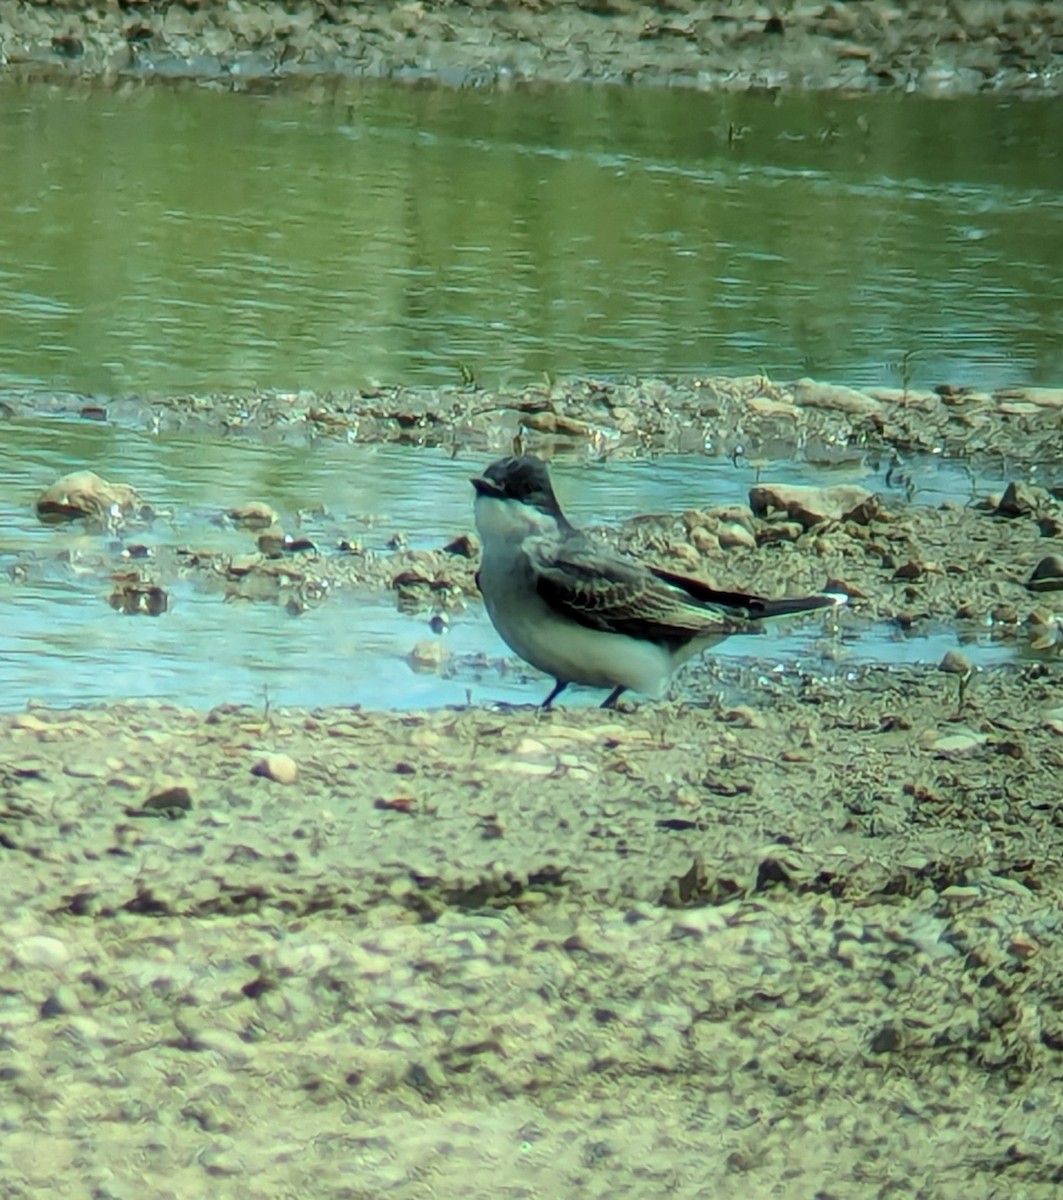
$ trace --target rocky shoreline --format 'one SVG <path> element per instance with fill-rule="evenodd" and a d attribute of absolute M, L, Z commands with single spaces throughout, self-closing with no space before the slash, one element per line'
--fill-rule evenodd
<path fill-rule="evenodd" d="M 993 394 L 941 386 L 937 391 L 860 390 L 803 379 L 786 385 L 759 377 L 684 380 L 573 381 L 509 391 L 393 388 L 340 396 L 275 393 L 118 399 L 103 404 L 67 393 L 8 395 L 9 419 L 46 414 L 198 436 L 224 427 L 228 437 L 315 442 L 323 438 L 474 450 L 486 459 L 519 448 L 550 458 L 556 454 L 615 459 L 658 453 L 693 453 L 766 464 L 743 504 L 643 516 L 599 533 L 622 549 L 715 584 L 773 595 L 814 591 L 828 580 L 854 598 L 842 620 L 854 626 L 885 620 L 915 634 L 949 623 L 960 631 L 1050 652 L 1062 638 L 1051 601 L 1063 582 L 1063 483 L 1052 475 L 1063 389 L 1011 389 Z M 478 548 L 471 521 L 441 532 L 437 546 L 410 548 L 416 532 L 394 529 L 387 546 L 365 547 L 358 531 L 324 515 L 288 523 L 260 496 L 249 493 L 233 511 L 218 511 L 214 520 L 244 536 L 242 549 L 212 548 L 158 534 L 174 521 L 186 531 L 192 518 L 173 513 L 168 495 L 138 495 L 127 480 L 75 474 L 53 482 L 36 501 L 41 520 L 79 520 L 110 537 L 94 554 L 83 548 L 77 570 L 95 575 L 121 613 L 154 612 L 179 582 L 235 600 L 280 604 L 295 612 L 368 591 L 392 591 L 404 611 L 442 614 L 478 601 L 474 578 Z M 907 460 L 954 459 L 972 470 L 970 494 L 939 504 L 924 503 L 907 474 Z M 771 463 L 793 458 L 851 468 L 860 484 L 792 487 L 773 478 Z M 13 559 L 12 575 L 29 588 L 61 566 L 36 550 Z M 990 455 L 1009 466 L 1011 484 L 993 492 L 979 486 L 974 473 Z M 1043 486 L 1025 482 L 1030 468 L 1048 462 Z"/>
<path fill-rule="evenodd" d="M 280 3 L 275 0 L 189 0 L 182 4 L 129 0 L 102 5 L 76 0 L 33 5 L 6 0 L 0 4 L 0 75 L 18 78 L 84 78 L 95 82 L 183 78 L 220 81 L 237 88 L 320 79 L 324 76 L 426 80 L 456 86 L 591 82 L 691 87 L 704 90 L 815 89 L 861 92 L 895 90 L 945 96 L 985 92 L 1001 95 L 1058 95 L 1063 88 L 1063 13 L 1058 4 L 1025 0 L 982 0 L 978 4 L 890 3 L 878 0 L 800 5 L 679 0 L 648 4 L 632 0 L 547 0 L 486 5 L 449 2 Z"/>

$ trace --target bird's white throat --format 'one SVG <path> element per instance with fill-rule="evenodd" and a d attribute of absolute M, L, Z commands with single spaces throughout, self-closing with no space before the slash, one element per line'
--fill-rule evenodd
<path fill-rule="evenodd" d="M 559 525 L 554 517 L 531 505 L 515 500 L 483 495 L 478 495 L 475 502 L 475 520 L 485 553 L 491 553 L 494 548 L 517 547 L 526 537 L 544 535 L 557 535 Z"/>

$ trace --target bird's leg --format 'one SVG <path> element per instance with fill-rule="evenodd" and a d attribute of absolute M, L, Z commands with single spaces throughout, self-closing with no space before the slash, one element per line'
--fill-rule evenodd
<path fill-rule="evenodd" d="M 600 708 L 612 710 L 616 708 L 617 701 L 626 689 L 622 686 L 616 686 L 603 703 Z"/>
<path fill-rule="evenodd" d="M 554 700 L 563 692 L 568 685 L 567 681 L 555 680 L 555 685 L 549 694 L 541 704 L 542 710 L 546 711 L 550 710 Z"/>

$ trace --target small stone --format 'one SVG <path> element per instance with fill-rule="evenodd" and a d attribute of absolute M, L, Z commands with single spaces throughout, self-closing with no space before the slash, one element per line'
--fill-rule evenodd
<path fill-rule="evenodd" d="M 765 727 L 765 720 L 762 714 L 750 706 L 740 705 L 732 708 L 723 713 L 721 719 L 726 722 L 738 725 L 743 728 L 757 729 Z"/>
<path fill-rule="evenodd" d="M 443 547 L 445 553 L 469 559 L 475 558 L 480 550 L 478 540 L 473 536 L 466 534 L 462 534 L 452 540 Z"/>
<path fill-rule="evenodd" d="M 1043 558 L 1036 564 L 1026 585 L 1028 590 L 1038 592 L 1056 590 L 1063 590 L 1063 556 L 1052 554 Z"/>
<path fill-rule="evenodd" d="M 50 993 L 40 1005 L 40 1016 L 45 1019 L 52 1019 L 62 1016 L 75 1014 L 81 1010 L 81 1004 L 73 988 L 63 984 Z"/>
<path fill-rule="evenodd" d="M 928 748 L 936 755 L 948 758 L 959 757 L 973 752 L 982 748 L 987 741 L 987 736 L 969 731 L 964 731 L 936 737 L 931 741 Z"/>
<path fill-rule="evenodd" d="M 416 643 L 407 656 L 407 660 L 412 668 L 419 673 L 430 673 L 438 670 L 450 657 L 450 650 L 442 641 L 426 639 Z"/>
<path fill-rule="evenodd" d="M 880 408 L 880 402 L 863 392 L 846 386 L 821 383 L 809 378 L 803 378 L 793 385 L 794 403 L 800 407 L 820 408 L 855 415 L 865 415 L 877 412 Z"/>
<path fill-rule="evenodd" d="M 69 961 L 70 955 L 65 944 L 57 938 L 44 935 L 38 935 L 21 939 L 11 947 L 14 958 L 21 966 L 46 968 L 54 971 L 64 966 Z"/>
<path fill-rule="evenodd" d="M 867 524 L 877 512 L 877 506 L 871 493 L 865 489 L 854 485 L 844 485 L 822 488 L 800 485 L 779 485 L 765 484 L 753 487 L 749 494 L 749 503 L 755 515 L 763 517 L 775 512 L 782 512 L 806 528 L 828 521 L 852 520 L 859 524 Z"/>
<path fill-rule="evenodd" d="M 281 558 L 285 548 L 286 535 L 281 527 L 271 527 L 259 535 L 256 541 L 256 545 L 259 552 L 269 558 Z"/>
<path fill-rule="evenodd" d="M 1012 481 L 1007 487 L 996 510 L 996 515 L 1012 518 L 1027 516 L 1035 512 L 1042 504 L 1047 495 L 1044 489 L 1037 488 L 1023 482 Z"/>
<path fill-rule="evenodd" d="M 190 790 L 186 785 L 173 785 L 164 788 L 150 796 L 143 804 L 143 809 L 162 811 L 169 813 L 186 812 L 191 811 L 193 802 Z"/>
<path fill-rule="evenodd" d="M 98 519 L 127 512 L 138 504 L 138 496 L 134 489 L 128 485 L 112 483 L 90 471 L 79 471 L 63 476 L 39 495 L 36 504 L 37 515 L 44 520 L 69 520 L 81 518 Z"/>
<path fill-rule="evenodd" d="M 1030 959 L 1038 953 L 1040 948 L 1037 942 L 1021 930 L 1011 935 L 1008 947 L 1009 953 L 1022 960 Z"/>
<path fill-rule="evenodd" d="M 870 388 L 867 394 L 872 398 L 885 404 L 900 405 L 904 407 L 928 407 L 939 401 L 936 392 L 924 389 L 883 388 Z"/>
<path fill-rule="evenodd" d="M 717 533 L 717 537 L 720 548 L 727 550 L 737 548 L 756 549 L 756 539 L 753 533 L 743 525 L 729 522 L 721 525 Z"/>
<path fill-rule="evenodd" d="M 973 667 L 969 660 L 957 650 L 949 650 L 938 665 L 938 669 L 944 672 L 965 677 L 971 674 Z"/>
<path fill-rule="evenodd" d="M 977 886 L 969 885 L 950 885 L 942 890 L 940 894 L 942 898 L 955 904 L 969 904 L 981 902 L 984 898 L 982 889 Z"/>
<path fill-rule="evenodd" d="M 993 394 L 995 399 L 999 401 L 1015 400 L 1024 401 L 1037 407 L 1063 409 L 1063 388 L 1042 387 L 1002 388 Z"/>
<path fill-rule="evenodd" d="M 278 515 L 272 507 L 262 502 L 254 501 L 246 504 L 235 506 L 227 510 L 227 516 L 235 524 L 241 527 L 250 529 L 267 528 L 275 524 L 279 520 Z"/>
<path fill-rule="evenodd" d="M 774 417 L 784 417 L 796 421 L 800 415 L 797 408 L 794 404 L 782 399 L 769 397 L 753 397 L 746 401 L 749 411 L 759 416 Z"/>
<path fill-rule="evenodd" d="M 797 541 L 805 534 L 805 527 L 800 521 L 773 521 L 763 526 L 757 533 L 757 544 L 762 546 L 789 541 Z"/>
<path fill-rule="evenodd" d="M 228 564 L 228 575 L 238 578 L 249 574 L 262 563 L 263 559 L 260 554 L 248 554 L 246 555 L 234 555 Z"/>
<path fill-rule="evenodd" d="M 293 784 L 298 776 L 298 768 L 295 760 L 285 753 L 270 753 L 258 761 L 251 769 L 252 775 L 268 778 L 276 782 L 284 784 Z"/>
<path fill-rule="evenodd" d="M 704 528 L 699 527 L 691 531 L 690 538 L 691 543 L 703 557 L 711 557 L 723 546 L 720 538 L 715 534 Z"/>
<path fill-rule="evenodd" d="M 935 565 L 918 560 L 910 560 L 897 567 L 893 576 L 893 580 L 908 581 L 915 581 L 922 578 L 935 568 Z"/>
<path fill-rule="evenodd" d="M 32 714 L 29 713 L 17 714 L 13 720 L 13 725 L 17 728 L 33 732 L 39 733 L 47 731 L 52 728 L 49 724 Z"/>

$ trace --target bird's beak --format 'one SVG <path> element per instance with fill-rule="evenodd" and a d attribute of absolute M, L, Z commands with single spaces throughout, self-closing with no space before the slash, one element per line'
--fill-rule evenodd
<path fill-rule="evenodd" d="M 477 495 L 495 498 L 501 498 L 503 495 L 503 489 L 496 483 L 482 476 L 480 477 L 473 477 L 470 481 Z"/>

